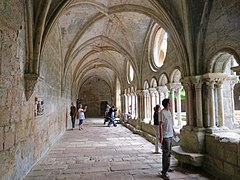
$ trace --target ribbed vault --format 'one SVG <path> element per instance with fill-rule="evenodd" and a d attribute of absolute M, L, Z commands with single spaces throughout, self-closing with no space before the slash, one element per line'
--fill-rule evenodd
<path fill-rule="evenodd" d="M 187 59 L 186 50 L 184 46 L 182 33 L 181 19 L 179 19 L 175 11 L 169 11 L 167 6 L 154 0 L 67 0 L 49 0 L 47 4 L 41 3 L 36 3 L 26 0 L 29 6 L 33 6 L 35 10 L 34 18 L 31 17 L 31 12 L 28 18 L 37 20 L 42 17 L 41 23 L 36 23 L 35 34 L 39 34 L 34 39 L 32 63 L 27 63 L 35 68 L 27 67 L 27 73 L 32 72 L 31 69 L 35 69 L 35 73 L 38 74 L 40 57 L 41 50 L 44 46 L 45 41 L 47 41 L 51 35 L 53 30 L 57 28 L 60 34 L 62 63 L 63 67 L 62 80 L 62 87 L 65 87 L 66 83 L 69 80 L 68 75 L 72 76 L 72 84 L 74 84 L 80 89 L 83 82 L 93 76 L 100 77 L 104 79 L 110 87 L 114 86 L 115 79 L 118 78 L 122 86 L 127 86 L 126 67 L 128 61 L 133 68 L 136 78 L 134 82 L 138 87 L 142 85 L 142 71 L 143 61 L 147 60 L 145 56 L 150 36 L 155 24 L 165 29 L 179 54 L 179 60 L 183 74 L 187 74 L 191 73 L 190 62 L 186 61 Z M 175 4 L 174 7 L 176 10 L 179 4 Z"/>

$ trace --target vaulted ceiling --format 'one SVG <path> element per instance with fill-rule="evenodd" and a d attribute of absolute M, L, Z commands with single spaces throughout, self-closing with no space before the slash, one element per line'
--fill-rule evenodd
<path fill-rule="evenodd" d="M 61 33 L 61 41 L 62 55 L 64 63 L 64 74 L 66 75 L 70 69 L 74 80 L 80 87 L 83 82 L 92 77 L 96 77 L 104 79 L 110 86 L 114 84 L 115 77 L 118 77 L 121 83 L 126 82 L 126 65 L 128 61 L 131 64 L 137 77 L 142 70 L 142 63 L 145 59 L 144 53 L 147 48 L 149 39 L 149 35 L 156 24 L 165 29 L 171 36 L 176 45 L 181 46 L 181 36 L 179 35 L 182 30 L 180 15 L 182 13 L 180 9 L 182 1 L 172 0 L 167 1 L 147 0 L 46 0 L 38 1 L 31 4 L 29 0 L 25 0 L 34 7 L 35 32 L 35 54 L 41 53 L 40 50 L 51 31 L 57 26 Z"/>

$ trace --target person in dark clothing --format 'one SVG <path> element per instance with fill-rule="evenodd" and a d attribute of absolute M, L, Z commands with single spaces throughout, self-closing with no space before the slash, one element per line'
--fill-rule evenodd
<path fill-rule="evenodd" d="M 153 118 L 154 116 L 154 120 L 155 134 L 156 132 L 155 139 L 155 153 L 159 153 L 159 113 L 161 109 L 159 105 L 156 105 L 154 108 L 154 113 Z"/>
<path fill-rule="evenodd" d="M 115 122 L 114 123 L 115 119 L 115 112 L 117 111 L 113 105 L 109 110 L 110 123 L 109 121 L 108 126 L 109 128 L 111 124 L 113 124 L 115 128 L 117 126 Z"/>
<path fill-rule="evenodd" d="M 70 113 L 72 125 L 72 131 L 73 129 L 74 127 L 75 129 L 75 122 L 77 111 L 76 107 L 75 107 L 73 102 L 72 101 L 70 109 Z"/>

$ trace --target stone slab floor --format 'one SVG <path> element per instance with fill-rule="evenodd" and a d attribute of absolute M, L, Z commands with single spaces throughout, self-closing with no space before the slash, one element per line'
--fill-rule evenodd
<path fill-rule="evenodd" d="M 149 142 L 142 137 L 136 134 L 133 134 L 131 131 L 119 124 L 117 127 L 108 127 L 103 124 L 103 119 L 89 119 L 91 118 L 85 120 L 84 129 L 80 131 L 77 127 L 73 130 L 67 130 L 55 145 L 53 145 L 46 155 L 38 162 L 24 179 L 25 180 L 62 180 L 66 179 L 73 180 L 135 180 L 148 180 L 161 179 L 159 174 L 161 167 L 161 154 L 154 154 L 154 145 Z M 172 167 L 176 171 L 169 173 L 170 179 L 177 180 L 185 179 L 190 180 L 200 180 L 214 179 L 214 178 L 204 173 L 198 169 L 194 169 L 188 170 L 178 166 L 177 160 L 172 157 L 171 161 Z"/>

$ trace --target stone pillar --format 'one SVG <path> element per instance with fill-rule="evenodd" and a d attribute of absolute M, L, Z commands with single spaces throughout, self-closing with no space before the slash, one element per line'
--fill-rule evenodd
<path fill-rule="evenodd" d="M 224 126 L 224 112 L 223 101 L 223 97 L 222 86 L 223 82 L 221 81 L 217 81 L 216 85 L 217 91 L 218 107 L 218 118 L 219 126 L 222 127 Z"/>
<path fill-rule="evenodd" d="M 131 111 L 132 115 L 132 118 L 135 119 L 135 94 L 133 91 L 131 94 L 131 107 L 132 105 L 131 109 L 132 107 L 132 113 Z M 130 105 L 129 104 L 129 106 L 130 106 Z M 128 108 L 129 108 L 129 107 L 128 106 Z"/>
<path fill-rule="evenodd" d="M 202 103 L 202 79 L 201 81 L 200 77 L 196 77 L 194 84 L 195 84 L 196 100 L 196 116 L 197 126 L 198 128 L 202 128 L 203 126 L 203 118 Z"/>
<path fill-rule="evenodd" d="M 143 108 L 144 114 L 144 119 L 147 119 L 148 117 L 148 111 L 147 106 L 148 108 L 147 104 L 148 106 L 149 91 L 147 90 L 143 90 L 144 96 L 144 110 Z"/>
<path fill-rule="evenodd" d="M 156 94 L 156 89 L 154 88 L 149 88 L 150 96 L 151 97 L 150 100 L 150 111 L 149 109 L 150 115 L 150 119 L 153 120 L 153 115 L 154 111 L 153 107 L 154 108 L 156 104 L 156 96 L 155 92 Z"/>
<path fill-rule="evenodd" d="M 126 104 L 125 99 L 125 94 L 121 94 L 121 106 L 123 107 L 121 107 L 123 115 L 125 114 L 125 102 Z"/>
<path fill-rule="evenodd" d="M 147 111 L 147 119 L 150 120 L 151 118 L 151 108 L 150 110 L 151 106 L 151 98 L 149 90 L 148 89 L 147 100 L 147 107 L 146 105 Z"/>
<path fill-rule="evenodd" d="M 136 98 L 138 102 L 137 105 L 137 107 L 138 111 L 137 109 L 138 115 L 137 113 L 138 119 L 143 120 L 145 117 L 145 105 L 144 107 L 145 101 L 144 103 L 145 99 L 144 92 L 143 90 L 137 90 L 136 92 L 137 98 Z"/>
<path fill-rule="evenodd" d="M 126 94 L 124 94 L 125 100 L 125 113 L 129 112 L 128 111 L 128 105 L 129 107 L 128 103 L 129 105 L 128 100 L 128 95 Z"/>
<path fill-rule="evenodd" d="M 187 125 L 182 127 L 180 132 L 181 140 L 180 146 L 181 146 L 182 151 L 189 153 L 198 153 L 201 157 L 201 153 L 205 153 L 205 128 L 203 128 L 202 107 L 201 87 L 202 83 L 201 81 L 202 77 L 200 76 L 192 76 L 188 77 L 185 77 L 182 81 L 183 86 L 186 92 L 186 100 L 187 104 L 186 105 Z M 194 155 L 192 158 L 195 159 Z M 177 152 L 177 151 L 173 150 L 173 151 Z"/>
<path fill-rule="evenodd" d="M 165 87 L 163 91 L 164 95 L 164 99 L 167 98 L 168 98 L 168 89 L 165 85 Z"/>
<path fill-rule="evenodd" d="M 216 128 L 215 112 L 215 108 L 214 89 L 215 81 L 211 80 L 211 81 L 207 83 L 208 87 L 209 101 L 209 105 L 210 121 L 210 128 Z"/>
<path fill-rule="evenodd" d="M 170 88 L 170 98 L 171 108 L 171 112 L 173 120 L 173 125 L 175 125 L 175 107 L 174 92 L 175 92 L 174 88 Z"/>
<path fill-rule="evenodd" d="M 164 96 L 165 88 L 167 87 L 163 86 L 158 86 L 156 89 L 159 95 L 159 104 L 161 108 L 162 104 L 162 101 L 165 97 L 164 98 L 165 94 Z"/>
<path fill-rule="evenodd" d="M 194 126 L 193 117 L 193 101 L 194 103 L 192 96 L 192 88 L 193 90 L 191 79 L 190 81 L 190 77 L 186 77 L 182 82 L 186 93 L 186 121 L 187 121 L 186 125 L 192 127 Z"/>
<path fill-rule="evenodd" d="M 138 119 L 139 115 L 138 102 L 138 98 L 137 93 L 138 92 L 134 93 L 135 97 L 135 119 Z"/>
<path fill-rule="evenodd" d="M 177 99 L 176 97 L 177 105 L 177 112 L 178 126 L 181 126 L 182 125 L 181 110 L 181 94 L 180 94 L 182 86 L 181 88 L 181 86 L 177 88 L 176 91 L 176 95 Z"/>

